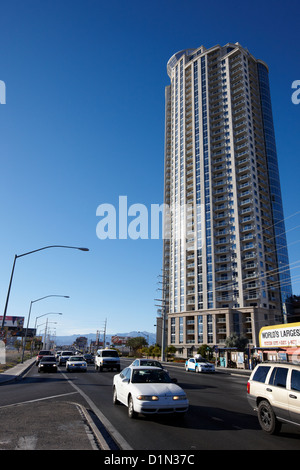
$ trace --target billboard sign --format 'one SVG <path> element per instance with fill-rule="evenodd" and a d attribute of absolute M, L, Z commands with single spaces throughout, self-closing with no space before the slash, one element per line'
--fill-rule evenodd
<path fill-rule="evenodd" d="M 8 327 L 8 329 L 14 328 L 18 328 L 19 329 L 23 328 L 24 322 L 24 317 L 14 316 L 6 316 L 5 318 L 4 327 Z M 4 316 L 0 316 L 0 325 L 2 325 L 3 317 Z"/>
<path fill-rule="evenodd" d="M 300 347 L 300 322 L 297 323 L 283 324 L 264 327 L 260 329 L 259 337 L 260 347 L 275 347 Z"/>

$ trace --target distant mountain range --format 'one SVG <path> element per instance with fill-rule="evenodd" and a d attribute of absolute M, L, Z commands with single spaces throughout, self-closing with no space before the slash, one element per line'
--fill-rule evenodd
<path fill-rule="evenodd" d="M 141 332 L 135 331 L 130 331 L 132 332 L 124 333 L 106 334 L 106 346 L 111 345 L 111 337 L 114 336 L 131 337 L 144 336 L 151 346 L 156 343 L 156 333 L 150 333 L 145 331 Z M 67 345 L 71 345 L 75 342 L 78 337 L 86 337 L 89 345 L 91 341 L 96 341 L 96 333 L 90 333 L 88 334 L 75 334 L 67 336 L 56 336 L 55 341 L 56 345 L 59 346 Z M 103 341 L 103 333 L 100 336 L 100 341 Z"/>

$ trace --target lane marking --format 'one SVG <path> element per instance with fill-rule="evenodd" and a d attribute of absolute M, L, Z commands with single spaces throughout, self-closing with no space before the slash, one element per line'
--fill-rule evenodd
<path fill-rule="evenodd" d="M 97 407 L 91 399 L 78 387 L 71 381 L 68 378 L 63 372 L 61 372 L 70 385 L 85 399 L 93 411 L 113 438 L 122 450 L 133 450 L 133 449 L 107 418 L 103 414 Z"/>
<path fill-rule="evenodd" d="M 72 395 L 76 394 L 78 392 L 70 392 L 68 393 L 47 397 L 31 400 L 26 401 L 22 402 L 15 403 L 7 405 L 0 406 L 0 409 L 12 407 L 24 404 L 33 403 L 41 401 L 43 401 L 55 398 Z"/>

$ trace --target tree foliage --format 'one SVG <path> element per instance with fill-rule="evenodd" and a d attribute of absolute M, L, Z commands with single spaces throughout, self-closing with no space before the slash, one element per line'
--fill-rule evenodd
<path fill-rule="evenodd" d="M 130 347 L 133 351 L 134 353 L 139 349 L 143 347 L 148 345 L 147 341 L 145 337 L 140 336 L 138 337 L 133 337 L 128 339 L 126 343 L 126 346 Z"/>
<path fill-rule="evenodd" d="M 203 358 L 210 359 L 211 359 L 212 355 L 213 355 L 213 351 L 211 347 L 210 348 L 207 344 L 203 344 L 198 348 L 197 353 L 200 354 Z"/>
<path fill-rule="evenodd" d="M 236 348 L 241 351 L 243 351 L 245 350 L 248 343 L 248 339 L 247 337 L 243 335 L 239 335 L 236 333 L 232 333 L 231 335 L 226 338 L 225 343 L 226 347 L 231 347 Z"/>

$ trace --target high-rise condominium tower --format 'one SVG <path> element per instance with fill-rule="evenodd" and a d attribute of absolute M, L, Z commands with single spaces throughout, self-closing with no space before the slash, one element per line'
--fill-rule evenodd
<path fill-rule="evenodd" d="M 166 89 L 164 203 L 170 207 L 169 238 L 164 241 L 163 272 L 166 314 L 168 329 L 168 344 L 173 344 L 183 356 L 192 353 L 202 344 L 224 346 L 226 337 L 234 332 L 248 337 L 250 344 L 258 346 L 258 333 L 262 326 L 282 322 L 286 300 L 292 293 L 272 114 L 267 65 L 250 54 L 247 50 L 237 43 L 207 49 L 202 46 L 197 49 L 184 50 L 173 55 L 166 66 L 171 83 Z"/>

